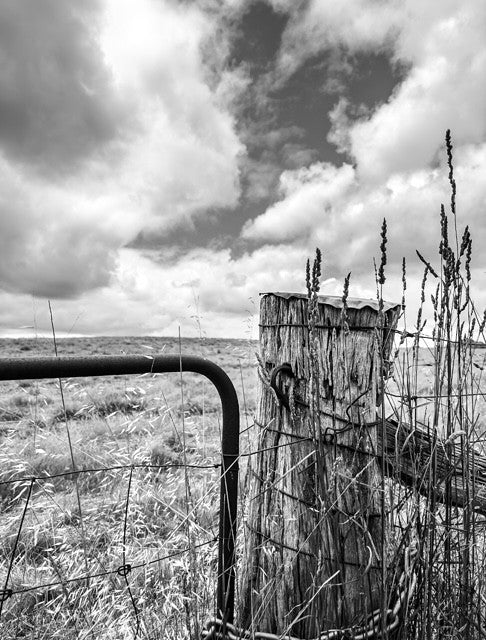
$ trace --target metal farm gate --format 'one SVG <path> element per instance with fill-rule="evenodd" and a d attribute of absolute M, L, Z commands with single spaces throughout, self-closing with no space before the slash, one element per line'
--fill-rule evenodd
<path fill-rule="evenodd" d="M 120 356 L 85 356 L 0 358 L 0 381 L 33 379 L 85 377 L 186 372 L 198 373 L 210 380 L 217 389 L 222 404 L 222 437 L 218 550 L 217 617 L 229 622 L 233 622 L 235 590 L 235 573 L 234 566 L 237 510 L 239 439 L 239 405 L 237 395 L 232 382 L 224 370 L 214 363 L 202 357 L 178 355 L 139 356 L 124 355 Z M 13 594 L 9 587 L 7 574 L 6 584 L 0 591 L 0 602 L 2 603 Z"/>

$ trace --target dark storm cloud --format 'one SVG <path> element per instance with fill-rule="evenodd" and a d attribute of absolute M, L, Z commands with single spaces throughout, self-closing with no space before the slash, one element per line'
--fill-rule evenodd
<path fill-rule="evenodd" d="M 55 0 L 26 0 L 19 2 L 0 0 L 0 146 L 14 159 L 34 165 L 44 173 L 66 172 L 99 147 L 115 137 L 123 109 L 112 88 L 112 80 L 99 49 L 95 27 L 99 22 L 101 6 L 97 0 L 78 0 L 74 3 Z"/>

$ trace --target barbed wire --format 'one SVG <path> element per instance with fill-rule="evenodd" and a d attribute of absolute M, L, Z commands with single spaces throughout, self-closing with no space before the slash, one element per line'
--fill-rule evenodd
<path fill-rule="evenodd" d="M 131 488 L 133 473 L 133 468 L 131 468 L 128 483 L 127 494 L 125 504 L 125 511 L 123 527 L 122 558 L 122 566 L 118 568 L 117 573 L 123 577 L 124 579 L 136 620 L 136 629 L 134 634 L 135 638 L 138 636 L 140 625 L 139 611 L 132 592 L 128 579 L 128 575 L 131 573 L 132 569 L 131 565 L 126 562 L 126 539 L 128 515 Z"/>
<path fill-rule="evenodd" d="M 199 549 L 217 542 L 218 536 L 195 546 L 182 549 L 175 549 L 164 555 L 148 561 L 132 564 L 127 561 L 126 552 L 126 537 L 132 477 L 134 469 L 157 469 L 164 470 L 184 467 L 180 464 L 158 465 L 134 464 L 132 465 L 115 465 L 111 467 L 90 469 L 81 469 L 56 475 L 60 477 L 83 473 L 89 473 L 114 470 L 129 470 L 130 474 L 126 497 L 123 530 L 122 564 L 110 570 L 89 574 L 85 574 L 66 579 L 14 590 L 8 588 L 8 580 L 13 565 L 17 544 L 34 487 L 36 482 L 48 480 L 49 476 L 17 478 L 1 482 L 5 484 L 19 482 L 23 480 L 30 482 L 28 494 L 25 501 L 22 517 L 18 530 L 16 543 L 14 547 L 6 581 L 3 589 L 0 593 L 0 616 L 2 611 L 3 603 L 10 597 L 34 591 L 39 591 L 58 586 L 65 586 L 72 583 L 102 578 L 111 575 L 118 575 L 124 579 L 136 623 L 134 637 L 137 638 L 140 631 L 140 623 L 139 610 L 134 596 L 130 588 L 128 577 L 133 570 L 176 557 L 195 549 Z M 332 640 L 336 638 L 346 637 L 346 632 L 353 632 L 358 639 L 366 632 L 362 637 L 372 638 L 373 626 L 377 625 L 376 621 L 366 627 L 329 631 L 320 635 L 319 640 Z M 208 640 L 223 632 L 220 621 L 213 618 L 202 635 Z M 247 632 L 230 625 L 226 625 L 226 637 L 233 639 L 248 638 Z M 303 439 L 299 438 L 294 442 L 286 443 L 278 446 L 259 449 L 243 454 L 241 457 L 255 455 L 264 451 L 285 446 L 298 445 Z M 393 614 L 394 609 L 387 613 L 387 629 L 391 631 L 398 623 L 398 610 Z M 264 634 L 257 631 L 252 636 L 259 640 L 275 640 L 273 634 Z M 192 468 L 207 469 L 221 467 L 220 463 L 208 465 L 186 465 Z M 255 422 L 252 426 L 262 428 L 261 424 Z"/>
<path fill-rule="evenodd" d="M 385 396 L 396 398 L 407 401 L 424 400 L 435 400 L 457 398 L 480 397 L 486 398 L 486 392 L 465 393 L 438 394 L 399 394 L 387 391 Z"/>

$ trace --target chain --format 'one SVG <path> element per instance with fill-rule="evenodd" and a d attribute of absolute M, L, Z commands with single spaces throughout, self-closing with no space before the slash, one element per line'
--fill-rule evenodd
<path fill-rule="evenodd" d="M 418 544 L 414 541 L 405 549 L 404 558 L 404 566 L 396 587 L 397 598 L 394 607 L 385 611 L 386 619 L 385 636 L 399 626 L 400 622 L 401 612 L 406 609 L 415 589 L 417 580 L 415 566 L 418 554 Z M 217 618 L 208 620 L 202 632 L 202 640 L 301 640 L 292 636 L 245 630 Z M 382 609 L 378 608 L 369 615 L 366 623 L 362 625 L 340 629 L 336 629 L 325 631 L 312 640 L 339 640 L 349 638 L 356 640 L 369 640 L 382 636 L 382 626 L 381 621 Z"/>

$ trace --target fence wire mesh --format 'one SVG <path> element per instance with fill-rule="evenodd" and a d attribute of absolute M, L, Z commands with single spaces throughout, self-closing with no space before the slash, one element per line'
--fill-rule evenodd
<path fill-rule="evenodd" d="M 199 637 L 206 618 L 217 610 L 217 591 L 228 586 L 220 574 L 221 549 L 220 490 L 234 470 L 222 445 L 225 418 L 221 416 L 221 396 L 198 375 L 186 374 L 165 386 L 158 375 L 110 379 L 69 379 L 62 381 L 62 402 L 55 402 L 59 389 L 57 380 L 2 382 L 0 470 L 0 637 L 67 638 L 103 637 L 112 638 Z"/>
<path fill-rule="evenodd" d="M 308 537 L 300 544 L 292 544 L 287 517 L 278 519 L 278 513 L 301 513 L 303 506 L 320 514 L 316 530 L 341 509 L 341 500 L 348 485 L 361 482 L 359 476 L 349 477 L 349 471 L 340 459 L 346 450 L 361 456 L 364 443 L 369 440 L 368 429 L 378 427 L 376 445 L 365 452 L 368 459 L 377 459 L 386 477 L 381 487 L 385 497 L 382 512 L 386 535 L 381 546 L 369 549 L 369 564 L 361 566 L 365 577 L 377 560 L 384 575 L 379 582 L 384 595 L 383 611 L 363 612 L 365 620 L 351 628 L 326 628 L 313 637 L 322 639 L 347 637 L 482 638 L 486 632 L 484 585 L 486 562 L 485 514 L 486 510 L 486 425 L 484 417 L 486 351 L 482 334 L 473 336 L 463 326 L 449 338 L 416 332 L 395 331 L 397 338 L 391 358 L 383 363 L 384 387 L 382 416 L 374 419 L 352 420 L 346 408 L 338 413 L 327 407 L 325 394 L 320 395 L 312 421 L 318 422 L 317 413 L 333 422 L 333 428 L 319 433 L 319 438 L 335 450 L 336 467 L 330 474 L 344 491 L 329 489 L 324 510 L 319 510 L 313 500 L 305 502 L 298 486 L 300 476 L 308 474 L 322 444 L 316 442 L 312 451 L 313 434 L 289 429 L 283 431 L 281 416 L 271 423 L 258 422 L 257 454 L 295 447 L 302 453 L 284 472 L 271 475 L 272 465 L 263 466 L 264 474 L 252 474 L 258 489 L 251 498 L 266 505 L 275 504 L 269 518 L 245 523 L 248 535 L 260 541 L 262 562 L 268 570 L 268 578 L 260 599 L 255 597 L 251 614 L 251 628 L 231 628 L 228 637 L 278 638 L 283 634 L 298 635 L 291 626 L 300 620 L 295 606 L 288 624 L 278 625 L 279 633 L 261 634 L 262 627 L 271 626 L 271 607 L 276 608 L 290 567 L 304 564 L 309 554 Z M 305 599 L 302 617 L 312 614 L 312 594 L 332 588 L 338 591 L 346 586 L 340 564 L 345 562 L 343 549 L 334 572 L 327 570 L 324 575 L 331 580 L 318 580 Z M 311 403 L 292 393 L 292 377 L 281 379 L 282 390 L 275 389 L 275 399 L 289 414 L 292 426 L 292 412 L 310 411 Z M 328 334 L 330 348 L 339 351 L 334 339 L 344 327 L 325 324 L 316 327 Z M 361 512 L 347 513 L 346 523 L 366 532 Z M 259 371 L 262 384 L 271 387 L 274 377 L 262 359 Z M 350 446 L 340 436 L 354 430 L 358 446 Z M 215 637 L 222 627 L 217 620 L 205 632 L 206 637 Z M 379 340 L 379 327 L 353 327 L 347 331 L 374 330 Z M 282 323 L 266 324 L 261 327 L 275 329 L 294 325 Z M 417 559 L 412 570 L 406 560 L 413 552 Z M 407 595 L 397 587 L 407 584 Z M 350 371 L 350 362 L 340 365 Z M 279 573 L 278 564 L 286 569 Z"/>
<path fill-rule="evenodd" d="M 215 398 L 188 400 L 176 418 L 170 408 L 181 388 L 171 390 L 172 398 L 164 398 L 156 377 L 158 408 L 149 407 L 139 379 L 122 383 L 122 397 L 142 410 L 121 409 L 114 398 L 94 398 L 72 379 L 64 382 L 66 405 L 61 410 L 48 400 L 42 383 L 21 384 L 0 409 L 3 413 L 0 493 L 3 511 L 0 521 L 0 630 L 2 637 L 51 638 L 61 629 L 63 638 L 115 638 L 198 637 L 221 632 L 221 627 L 204 625 L 216 608 L 219 485 L 221 428 L 220 419 L 212 415 L 211 435 L 201 424 L 215 408 Z M 433 364 L 425 356 L 427 349 L 398 351 L 386 392 L 388 434 L 400 448 L 387 454 L 391 466 L 398 453 L 422 484 L 405 483 L 396 470 L 389 471 L 387 507 L 397 542 L 389 554 L 389 592 L 404 579 L 400 569 L 406 547 L 399 541 L 410 540 L 412 525 L 417 528 L 422 557 L 415 570 L 414 589 L 425 605 L 415 609 L 414 600 L 407 601 L 409 626 L 424 634 L 431 618 L 446 620 L 457 603 L 458 592 L 471 610 L 471 638 L 481 634 L 485 624 L 480 605 L 485 600 L 480 574 L 485 572 L 484 511 L 474 500 L 483 497 L 485 426 L 475 418 L 484 399 L 482 373 L 486 364 L 486 350 L 472 350 L 463 385 L 457 383 L 453 394 L 437 388 L 431 393 Z M 261 455 L 300 446 L 305 439 L 250 419 L 241 430 L 241 465 Z M 468 398 L 469 430 L 467 444 L 461 446 L 461 435 L 451 438 L 445 459 L 443 446 L 448 412 L 458 421 L 457 399 Z M 282 478 L 259 478 L 263 494 L 281 492 Z M 450 499 L 466 488 L 466 475 L 473 467 L 479 470 L 462 505 Z M 357 427 L 345 415 L 336 418 L 336 429 L 329 442 L 343 430 Z M 66 417 L 73 439 L 76 468 L 71 467 L 66 440 Z M 415 427 L 430 435 L 424 463 L 424 440 L 413 446 Z M 261 531 L 262 547 L 280 547 L 282 541 Z M 427 431 L 433 407 L 444 418 Z M 437 464 L 441 459 L 457 470 L 440 475 Z M 36 400 L 28 405 L 28 417 L 21 416 L 25 394 Z M 151 437 L 149 450 L 140 448 L 141 435 Z M 415 386 L 403 381 L 424 369 Z M 304 473 L 306 459 L 300 459 L 295 473 Z M 167 429 L 164 443 L 156 438 L 159 430 Z M 433 478 L 437 501 L 425 479 Z M 263 432 L 268 435 L 265 446 L 257 446 Z M 110 465 L 101 453 L 111 447 Z M 305 548 L 286 549 L 295 554 L 305 554 Z M 12 448 L 15 442 L 18 456 L 12 465 Z M 243 510 L 248 508 L 247 494 L 243 490 Z M 229 629 L 236 638 L 241 630 L 232 625 Z M 77 438 L 81 430 L 89 430 L 89 437 Z M 95 417 L 95 426 L 88 427 L 87 417 Z M 251 474 L 244 474 L 245 486 L 251 482 Z M 287 498 L 300 502 L 302 498 L 287 494 Z M 246 520 L 240 533 L 252 527 Z M 369 454 L 381 459 L 381 450 Z M 82 499 L 76 499 L 76 486 Z"/>

